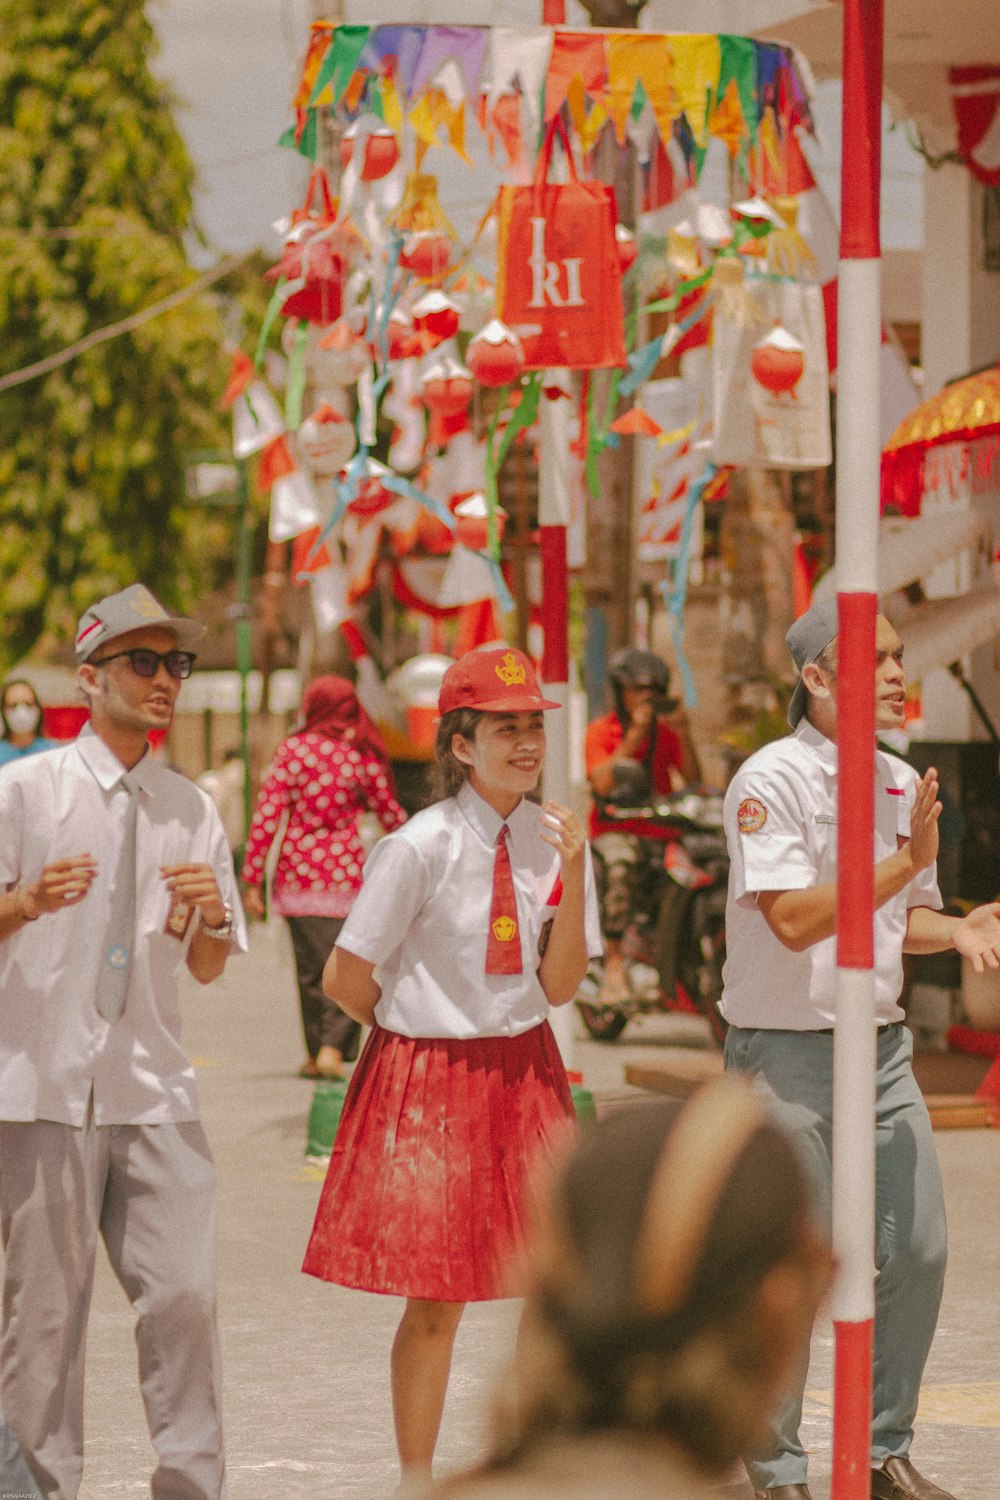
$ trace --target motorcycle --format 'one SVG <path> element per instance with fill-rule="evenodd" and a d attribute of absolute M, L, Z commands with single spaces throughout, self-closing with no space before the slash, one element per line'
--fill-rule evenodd
<path fill-rule="evenodd" d="M 704 1015 L 717 1042 L 723 1042 L 728 1025 L 718 1009 L 725 955 L 725 913 L 729 860 L 723 823 L 721 794 L 689 789 L 643 806 L 602 806 L 602 822 L 643 820 L 662 829 L 662 838 L 640 838 L 609 832 L 594 839 L 593 850 L 598 884 L 629 903 L 631 915 L 622 940 L 627 992 L 621 999 L 608 1000 L 601 997 L 603 963 L 593 961 L 575 999 L 589 1036 L 604 1042 L 616 1041 L 634 1015 L 678 1009 Z"/>

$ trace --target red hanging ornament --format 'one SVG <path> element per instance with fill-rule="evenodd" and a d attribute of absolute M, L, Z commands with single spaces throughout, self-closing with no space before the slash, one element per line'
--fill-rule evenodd
<path fill-rule="evenodd" d="M 356 495 L 347 506 L 347 510 L 354 515 L 368 520 L 395 503 L 396 495 L 385 487 L 384 478 L 392 472 L 387 467 L 369 456 L 362 467 Z"/>
<path fill-rule="evenodd" d="M 281 313 L 285 318 L 326 326 L 340 318 L 344 285 L 350 265 L 360 244 L 358 234 L 347 220 L 337 222 L 337 206 L 324 173 L 317 168 L 310 178 L 303 207 L 295 211 L 280 262 L 265 273 L 267 280 L 303 283 L 282 302 Z M 318 196 L 318 207 L 313 205 Z"/>
<path fill-rule="evenodd" d="M 624 225 L 618 222 L 615 229 L 615 240 L 620 270 L 622 276 L 628 271 L 637 258 L 638 250 L 635 235 Z"/>
<path fill-rule="evenodd" d="M 390 173 L 400 159 L 400 147 L 395 133 L 386 125 L 371 132 L 366 139 L 360 175 L 362 181 L 370 182 L 382 179 Z"/>
<path fill-rule="evenodd" d="M 433 231 L 418 231 L 406 236 L 400 256 L 400 264 L 421 279 L 434 282 L 441 280 L 448 271 L 452 254 L 452 242 L 446 234 Z"/>
<path fill-rule="evenodd" d="M 488 543 L 488 508 L 485 495 L 479 490 L 466 496 L 454 498 L 451 505 L 456 521 L 454 540 L 472 550 L 482 552 L 486 550 Z M 496 507 L 497 537 L 502 537 L 507 518 L 504 509 Z"/>
<path fill-rule="evenodd" d="M 438 341 L 443 341 L 454 336 L 459 327 L 459 307 L 440 290 L 433 290 L 424 294 L 413 306 L 413 322 L 416 330 L 430 335 Z"/>
<path fill-rule="evenodd" d="M 402 308 L 395 308 L 389 317 L 387 327 L 387 358 L 392 361 L 408 358 L 425 351 L 415 328 L 412 317 Z M 377 346 L 373 346 L 377 356 L 381 353 Z"/>
<path fill-rule="evenodd" d="M 446 418 L 456 416 L 467 408 L 474 392 L 472 372 L 449 355 L 445 355 L 428 368 L 421 377 L 422 398 L 430 410 Z"/>
<path fill-rule="evenodd" d="M 771 333 L 754 347 L 751 353 L 751 370 L 756 380 L 766 389 L 774 394 L 793 393 L 805 370 L 804 346 L 789 333 L 780 323 L 776 323 Z"/>
<path fill-rule="evenodd" d="M 471 340 L 466 351 L 466 361 L 476 380 L 482 385 L 495 388 L 508 384 L 517 379 L 524 367 L 524 352 L 520 340 L 514 331 L 498 319 L 493 319 Z"/>
<path fill-rule="evenodd" d="M 397 137 L 388 125 L 382 124 L 372 130 L 363 132 L 359 178 L 366 183 L 378 180 L 388 175 L 399 160 L 400 150 Z M 342 170 L 346 170 L 355 156 L 359 141 L 359 131 L 356 123 L 346 130 L 340 140 L 339 151 Z"/>

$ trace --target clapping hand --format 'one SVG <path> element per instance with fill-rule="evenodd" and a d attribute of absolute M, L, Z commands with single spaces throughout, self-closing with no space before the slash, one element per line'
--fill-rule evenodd
<path fill-rule="evenodd" d="M 931 766 L 920 781 L 911 813 L 911 824 L 909 846 L 911 859 L 916 870 L 922 870 L 930 866 L 937 858 L 939 845 L 939 831 L 938 826 L 942 805 L 938 798 L 939 787 L 936 769 Z"/>
<path fill-rule="evenodd" d="M 971 962 L 975 971 L 979 973 L 1000 968 L 1000 903 L 993 902 L 977 907 L 959 922 L 954 934 L 953 943 L 956 950 Z"/>
<path fill-rule="evenodd" d="M 226 909 L 211 865 L 198 863 L 184 863 L 162 867 L 160 872 L 175 903 L 199 909 L 204 924 L 209 927 L 221 927 L 226 917 Z"/>

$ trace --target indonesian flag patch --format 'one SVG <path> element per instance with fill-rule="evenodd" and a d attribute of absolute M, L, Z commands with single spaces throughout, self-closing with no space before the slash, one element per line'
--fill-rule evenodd
<path fill-rule="evenodd" d="M 739 805 L 737 815 L 738 827 L 741 834 L 753 834 L 764 828 L 767 820 L 767 809 L 759 799 L 753 797 L 743 798 Z"/>

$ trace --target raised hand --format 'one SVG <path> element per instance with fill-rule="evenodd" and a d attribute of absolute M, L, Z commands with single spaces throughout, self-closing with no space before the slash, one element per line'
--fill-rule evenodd
<path fill-rule="evenodd" d="M 932 864 L 938 855 L 939 841 L 938 823 L 943 806 L 938 799 L 939 784 L 936 769 L 931 766 L 919 783 L 912 811 L 909 847 L 911 859 L 916 870 L 922 870 Z"/>
<path fill-rule="evenodd" d="M 539 831 L 542 839 L 558 850 L 564 869 L 567 864 L 582 859 L 586 843 L 586 836 L 580 821 L 570 809 L 551 801 L 542 804 Z"/>
<path fill-rule="evenodd" d="M 1000 903 L 988 903 L 974 909 L 959 922 L 954 934 L 953 943 L 956 950 L 971 961 L 976 972 L 983 973 L 986 969 L 995 970 L 1000 968 Z"/>

